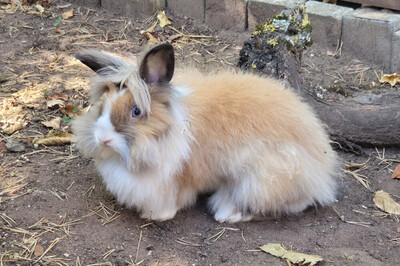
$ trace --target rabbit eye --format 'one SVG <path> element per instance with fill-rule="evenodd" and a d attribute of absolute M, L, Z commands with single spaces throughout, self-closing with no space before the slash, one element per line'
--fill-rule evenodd
<path fill-rule="evenodd" d="M 118 90 L 121 89 L 121 84 L 123 89 L 124 87 L 125 89 L 126 85 L 125 82 L 123 85 L 120 81 L 119 83 L 115 83 L 115 87 L 116 86 Z"/>
<path fill-rule="evenodd" d="M 141 112 L 141 110 L 136 106 L 135 105 L 132 109 L 132 113 L 131 111 L 132 117 L 136 117 L 140 116 Z"/>

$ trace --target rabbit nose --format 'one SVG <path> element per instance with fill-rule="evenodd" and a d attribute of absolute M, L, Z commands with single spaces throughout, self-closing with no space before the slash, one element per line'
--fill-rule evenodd
<path fill-rule="evenodd" d="M 110 140 L 102 140 L 102 142 L 104 146 L 109 146 L 106 144 L 108 144 L 112 141 Z"/>
<path fill-rule="evenodd" d="M 111 139 L 107 138 L 99 137 L 97 135 L 97 140 L 105 146 L 109 146 L 109 145 L 111 141 Z"/>

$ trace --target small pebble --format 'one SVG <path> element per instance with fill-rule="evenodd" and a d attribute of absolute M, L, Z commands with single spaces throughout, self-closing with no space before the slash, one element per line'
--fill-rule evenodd
<path fill-rule="evenodd" d="M 14 139 L 7 139 L 6 142 L 5 147 L 6 147 L 8 151 L 15 152 L 22 152 L 26 150 L 26 148 L 25 144 Z"/>

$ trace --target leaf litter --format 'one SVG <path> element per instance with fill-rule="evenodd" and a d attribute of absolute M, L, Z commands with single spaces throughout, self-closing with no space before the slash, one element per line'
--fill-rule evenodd
<path fill-rule="evenodd" d="M 395 168 L 391 176 L 392 179 L 400 179 L 400 164 L 398 164 Z"/>
<path fill-rule="evenodd" d="M 114 202 L 112 206 L 108 206 L 100 202 L 98 206 L 93 209 L 90 213 L 85 215 L 84 217 L 89 217 L 95 215 L 100 216 L 98 217 L 102 218 L 102 224 L 103 226 L 119 218 L 120 217 L 120 213 L 117 211 L 116 211 L 113 209 L 115 205 Z"/>
<path fill-rule="evenodd" d="M 284 248 L 281 244 L 271 243 L 266 244 L 260 247 L 259 248 L 263 251 L 274 256 L 282 258 L 291 262 L 291 263 L 295 263 L 301 265 L 307 265 L 311 266 L 314 265 L 319 262 L 324 260 L 323 258 L 317 255 L 311 255 L 288 250 Z"/>
<path fill-rule="evenodd" d="M 215 234 L 208 238 L 207 239 L 207 240 L 211 240 L 211 241 L 215 242 L 221 237 L 225 234 L 226 231 L 239 231 L 241 230 L 237 228 L 225 227 L 218 227 L 217 230 L 221 230 L 219 232 Z"/>
<path fill-rule="evenodd" d="M 398 83 L 400 83 L 400 75 L 398 73 L 388 74 L 383 74 L 382 72 L 380 79 L 379 77 L 379 82 L 382 83 L 389 83 L 392 87 L 396 85 Z"/>
<path fill-rule="evenodd" d="M 74 9 L 70 9 L 69 11 L 63 12 L 61 16 L 62 18 L 62 19 L 66 20 L 74 16 Z"/>
<path fill-rule="evenodd" d="M 368 169 L 367 164 L 369 162 L 370 158 L 368 158 L 368 160 L 366 162 L 362 163 L 352 164 L 346 163 L 345 165 L 346 169 L 343 170 L 343 172 L 352 176 L 366 188 L 366 189 L 371 190 L 368 179 L 368 177 L 364 175 L 359 173 L 360 172 Z"/>
<path fill-rule="evenodd" d="M 20 240 L 13 240 L 14 246 L 19 247 L 12 250 L 14 251 L 9 251 L 5 250 L 0 256 L 0 262 L 2 266 L 4 262 L 18 262 L 22 261 L 29 262 L 34 264 L 40 262 L 61 265 L 68 265 L 69 259 L 59 257 L 52 255 L 47 255 L 59 241 L 70 235 L 70 226 L 74 226 L 81 223 L 80 219 L 76 220 L 68 221 L 66 214 L 59 222 L 55 223 L 43 218 L 34 224 L 25 229 L 17 227 L 15 224 L 7 226 L 0 224 L 1 229 L 12 232 L 16 234 L 21 235 L 22 239 Z M 60 232 L 62 236 L 57 236 L 51 240 L 49 245 L 45 248 L 43 240 L 44 234 L 55 234 Z"/>
<path fill-rule="evenodd" d="M 355 221 L 350 221 L 346 220 L 344 216 L 339 213 L 335 207 L 332 207 L 333 210 L 338 216 L 341 221 L 349 224 L 357 225 L 365 227 L 369 227 L 373 225 L 372 224 L 371 222 L 357 221 L 359 222 Z"/>
<path fill-rule="evenodd" d="M 62 120 L 60 117 L 57 117 L 49 121 L 45 121 L 41 122 L 45 127 L 55 129 L 60 129 L 60 124 Z"/>
<path fill-rule="evenodd" d="M 66 132 L 62 132 L 64 133 L 52 133 L 45 136 L 39 138 L 33 141 L 33 144 L 51 146 L 57 146 L 70 144 L 73 140 L 74 139 L 74 135 L 70 133 Z"/>
<path fill-rule="evenodd" d="M 21 122 L 23 123 L 19 122 L 15 122 L 17 123 L 14 123 L 7 127 L 3 129 L 3 133 L 9 135 L 11 135 L 17 131 L 18 131 L 24 128 L 27 124 L 28 123 Z"/>
<path fill-rule="evenodd" d="M 382 190 L 380 190 L 375 193 L 373 200 L 374 204 L 380 209 L 390 214 L 399 215 L 400 215 L 400 204 L 393 200 L 390 196 L 390 194 Z"/>
<path fill-rule="evenodd" d="M 10 178 L 0 177 L 0 204 L 5 202 L 9 200 L 13 200 L 17 198 L 25 195 L 32 192 L 32 190 L 26 188 L 28 184 L 23 181 L 27 178 L 24 178 L 26 177 L 14 179 L 16 178 Z"/>
<path fill-rule="evenodd" d="M 168 18 L 165 13 L 165 11 L 160 11 L 157 13 L 157 17 L 160 27 L 163 28 L 166 26 L 171 25 L 171 21 Z"/>

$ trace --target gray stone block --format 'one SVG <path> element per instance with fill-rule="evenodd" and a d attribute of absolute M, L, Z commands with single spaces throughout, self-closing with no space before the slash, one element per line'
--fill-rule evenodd
<path fill-rule="evenodd" d="M 178 13 L 183 16 L 183 15 L 194 19 L 199 21 L 204 22 L 205 18 L 205 0 L 167 0 L 167 7 L 168 9 Z"/>
<path fill-rule="evenodd" d="M 141 17 L 153 15 L 156 11 L 165 9 L 166 5 L 166 0 L 149 0 L 145 1 L 141 0 L 101 0 L 101 5 L 103 9 L 117 14 L 122 16 L 133 17 Z"/>
<path fill-rule="evenodd" d="M 248 3 L 248 28 L 250 32 L 254 31 L 256 25 L 263 24 L 269 19 L 278 14 L 282 11 L 291 7 L 297 4 L 299 0 L 249 0 Z"/>
<path fill-rule="evenodd" d="M 383 68 L 385 72 L 392 72 L 396 69 L 392 69 L 400 63 L 393 62 L 395 52 L 398 51 L 398 41 L 394 41 L 396 34 L 400 29 L 400 14 L 394 14 L 368 8 L 363 8 L 357 10 L 350 15 L 344 16 L 343 20 L 342 33 L 343 51 L 350 53 L 361 59 L 379 64 Z"/>
<path fill-rule="evenodd" d="M 392 42 L 391 61 L 391 72 L 394 73 L 400 73 L 400 31 L 398 31 L 393 34 Z"/>
<path fill-rule="evenodd" d="M 233 30 L 241 32 L 245 31 L 245 22 L 246 4 L 247 4 L 245 0 L 206 0 L 205 11 L 205 22 L 210 25 L 218 29 L 225 30 Z"/>
<path fill-rule="evenodd" d="M 335 5 L 314 1 L 308 1 L 306 4 L 306 10 L 309 15 L 310 22 L 313 27 L 312 36 L 315 44 L 332 49 L 336 48 L 341 36 L 342 20 L 345 15 L 349 15 L 355 11 L 351 8 L 343 7 Z"/>
<path fill-rule="evenodd" d="M 101 0 L 70 0 L 67 2 L 76 3 L 74 4 L 79 4 L 81 6 L 91 7 L 98 8 L 101 6 Z"/>

